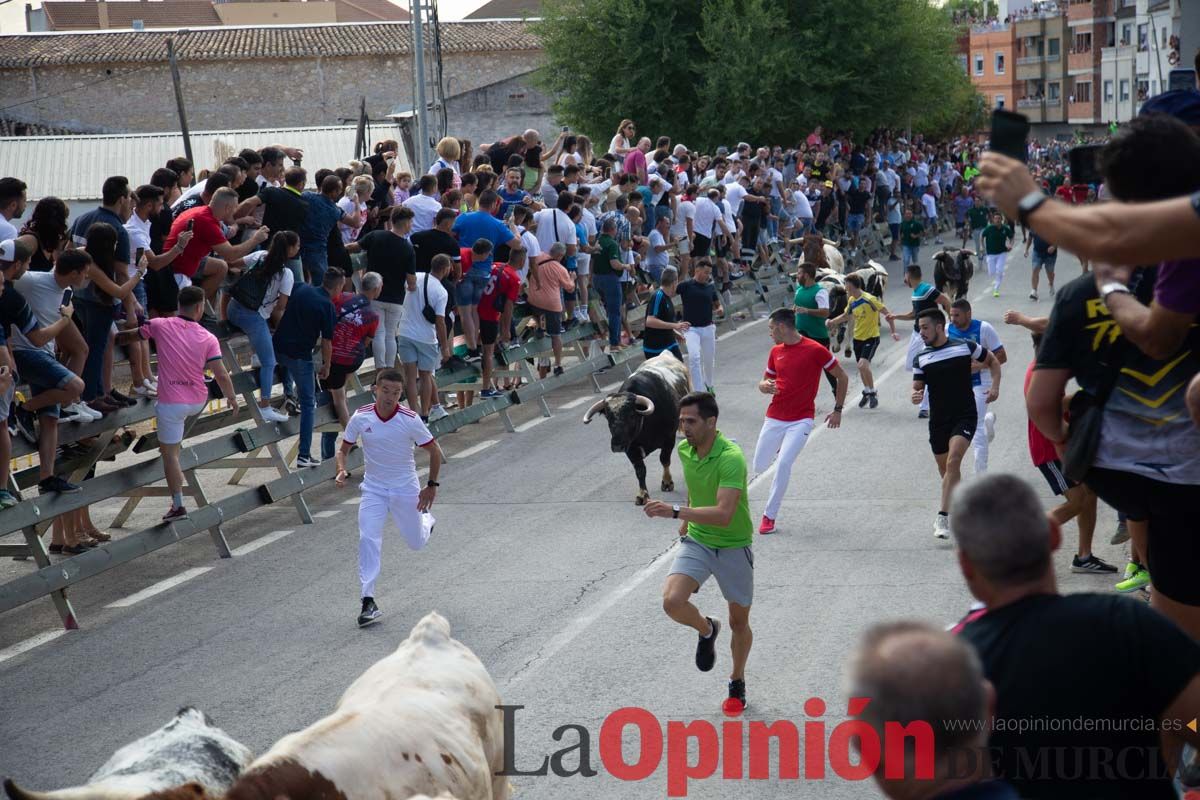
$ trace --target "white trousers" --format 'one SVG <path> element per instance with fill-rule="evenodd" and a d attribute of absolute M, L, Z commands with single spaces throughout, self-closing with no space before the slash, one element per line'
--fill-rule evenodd
<path fill-rule="evenodd" d="M 396 364 L 397 352 L 397 340 L 398 328 L 401 320 L 403 306 L 397 303 L 381 302 L 376 300 L 371 302 L 371 307 L 379 316 L 378 330 L 372 341 L 372 347 L 376 368 L 380 370 L 393 368 Z"/>
<path fill-rule="evenodd" d="M 974 453 L 974 467 L 976 476 L 987 473 L 989 445 L 986 433 L 985 416 L 988 410 L 987 397 L 988 389 L 981 386 L 973 386 L 975 398 L 977 414 L 977 427 L 972 442 Z"/>
<path fill-rule="evenodd" d="M 435 521 L 431 514 L 417 511 L 418 495 L 413 493 L 410 486 L 395 490 L 363 484 L 358 519 L 360 531 L 359 554 L 359 568 L 362 597 L 375 597 L 375 584 L 380 572 L 382 536 L 384 525 L 390 516 L 412 550 L 421 550 L 427 543 Z"/>
<path fill-rule="evenodd" d="M 918 332 L 914 330 L 909 343 L 904 367 L 906 371 L 910 373 L 914 372 L 913 362 L 917 355 L 924 349 L 925 345 L 924 341 L 920 336 Z M 929 395 L 928 388 L 926 387 L 919 407 L 921 411 L 929 411 Z"/>
<path fill-rule="evenodd" d="M 714 385 L 716 349 L 716 325 L 710 325 L 702 327 L 692 327 L 685 333 L 686 355 L 693 391 L 704 391 L 706 387 Z"/>
<path fill-rule="evenodd" d="M 787 422 L 766 418 L 760 432 L 754 453 L 753 466 L 755 473 L 760 474 L 770 467 L 778 454 L 777 464 L 764 513 L 768 518 L 776 519 L 789 482 L 793 463 L 804 447 L 815 423 L 812 418 Z"/>
<path fill-rule="evenodd" d="M 986 255 L 986 260 L 988 272 L 994 283 L 994 291 L 999 291 L 1001 283 L 1003 279 L 1006 265 L 1007 252 L 993 255 Z"/>

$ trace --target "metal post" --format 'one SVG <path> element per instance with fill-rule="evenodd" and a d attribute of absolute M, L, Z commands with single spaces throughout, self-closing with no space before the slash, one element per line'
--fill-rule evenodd
<path fill-rule="evenodd" d="M 170 66 L 184 146 L 185 154 L 189 161 L 195 164 L 192 151 L 180 78 L 173 37 L 167 37 L 167 47 Z"/>
<path fill-rule="evenodd" d="M 417 140 L 414 150 L 416 161 L 412 166 L 414 173 L 419 174 L 425 169 L 429 162 L 428 110 L 425 93 L 424 34 L 423 30 L 425 9 L 422 0 L 415 0 L 411 4 L 413 44 L 415 91 L 414 112 L 417 124 Z"/>

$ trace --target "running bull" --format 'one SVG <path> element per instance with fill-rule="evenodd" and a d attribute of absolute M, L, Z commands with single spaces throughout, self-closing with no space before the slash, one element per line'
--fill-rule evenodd
<path fill-rule="evenodd" d="M 646 484 L 645 456 L 659 449 L 663 473 L 661 488 L 664 492 L 675 491 L 670 469 L 671 455 L 676 443 L 676 432 L 679 426 L 679 400 L 690 391 L 689 373 L 684 363 L 668 352 L 646 361 L 625 380 L 618 391 L 598 401 L 584 414 L 583 423 L 588 424 L 597 413 L 607 418 L 610 431 L 612 453 L 624 452 L 633 464 L 639 487 L 635 500 L 636 505 L 644 505 L 650 497 Z"/>
<path fill-rule="evenodd" d="M 193 707 L 185 707 L 168 723 L 152 733 L 121 748 L 81 786 L 46 792 L 35 792 L 21 788 L 11 779 L 5 780 L 4 786 L 10 800 L 134 800 L 158 793 L 178 792 L 177 787 L 187 787 L 189 795 L 221 797 L 253 757 L 250 750 L 213 725 L 206 715 Z"/>

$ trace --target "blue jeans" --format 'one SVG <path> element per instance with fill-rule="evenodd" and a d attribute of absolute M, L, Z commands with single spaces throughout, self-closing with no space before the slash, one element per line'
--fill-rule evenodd
<path fill-rule="evenodd" d="M 622 329 L 622 290 L 618 275 L 600 274 L 593 274 L 593 285 L 600 295 L 607 314 L 609 345 L 614 346 L 619 345 Z"/>
<path fill-rule="evenodd" d="M 782 210 L 782 198 L 775 196 L 770 197 L 771 213 L 774 217 L 780 217 Z M 778 219 L 767 219 L 767 228 L 771 238 L 776 238 L 778 229 Z"/>
<path fill-rule="evenodd" d="M 260 362 L 259 382 L 262 400 L 269 400 L 271 395 L 276 361 L 271 333 L 267 321 L 256 311 L 248 310 L 235 299 L 231 299 L 227 309 L 227 316 L 230 322 L 237 326 L 247 335 L 252 347 Z"/>
<path fill-rule="evenodd" d="M 313 251 L 301 253 L 303 268 L 309 272 L 311 286 L 322 287 L 324 275 L 328 269 L 328 252 L 323 246 L 319 252 Z"/>
<path fill-rule="evenodd" d="M 903 266 L 907 267 L 909 264 L 919 264 L 919 246 L 905 245 L 902 244 L 902 256 Z"/>
<path fill-rule="evenodd" d="M 111 302 L 96 302 L 80 299 L 76 304 L 77 312 L 83 324 L 83 337 L 89 349 L 81 377 L 85 385 L 82 397 L 83 401 L 90 401 L 106 393 L 103 384 L 103 367 L 105 354 L 109 344 L 109 336 L 114 320 L 113 306 Z"/>
<path fill-rule="evenodd" d="M 304 358 L 295 358 L 279 355 L 278 361 L 295 381 L 300 412 L 299 455 L 306 458 L 311 457 L 311 448 L 315 416 L 315 370 L 311 355 Z"/>

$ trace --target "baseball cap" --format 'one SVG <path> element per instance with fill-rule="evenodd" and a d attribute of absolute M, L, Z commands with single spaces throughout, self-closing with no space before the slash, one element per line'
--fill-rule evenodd
<path fill-rule="evenodd" d="M 5 262 L 10 263 L 18 261 L 23 261 L 31 257 L 32 253 L 32 249 L 27 245 L 14 239 L 9 239 L 0 242 L 0 262 Z"/>
<path fill-rule="evenodd" d="M 828 180 L 824 182 L 824 186 L 831 188 L 833 188 L 834 184 L 832 180 Z"/>
<path fill-rule="evenodd" d="M 729 154 L 729 150 L 727 146 L 722 145 L 717 148 L 716 153 L 717 156 L 726 156 Z"/>
<path fill-rule="evenodd" d="M 1142 106 L 1139 112 L 1139 117 L 1151 114 L 1167 114 L 1190 126 L 1200 126 L 1200 91 L 1192 90 L 1174 90 L 1157 95 L 1146 101 Z"/>

